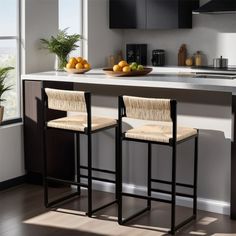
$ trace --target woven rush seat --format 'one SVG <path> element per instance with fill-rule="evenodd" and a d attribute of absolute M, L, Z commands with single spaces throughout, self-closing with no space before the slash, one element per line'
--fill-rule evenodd
<path fill-rule="evenodd" d="M 143 140 L 150 141 L 158 142 L 169 143 L 172 138 L 173 131 L 172 130 L 172 126 L 168 125 L 164 125 L 148 124 L 150 125 L 146 125 L 126 131 L 125 136 L 127 138 Z M 190 137 L 197 134 L 197 130 L 193 128 L 183 127 L 177 127 L 177 136 L 176 134 L 177 141 L 180 141 Z"/>
<path fill-rule="evenodd" d="M 57 128 L 69 130 L 78 131 L 84 132 L 87 127 L 87 115 L 80 115 L 76 116 L 70 116 L 52 120 L 47 123 L 47 126 L 53 128 Z M 93 116 L 92 119 L 91 127 L 92 131 L 107 127 L 114 125 L 116 125 L 117 121 L 114 119 L 110 118 Z"/>

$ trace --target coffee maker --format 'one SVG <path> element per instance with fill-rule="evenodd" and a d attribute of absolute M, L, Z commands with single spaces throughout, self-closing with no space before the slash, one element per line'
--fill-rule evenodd
<path fill-rule="evenodd" d="M 161 49 L 155 49 L 157 50 L 153 50 L 152 53 L 152 65 L 155 66 L 164 66 L 165 64 L 165 51 Z"/>
<path fill-rule="evenodd" d="M 147 44 L 127 44 L 126 47 L 126 59 L 128 63 L 136 62 L 137 63 L 143 65 L 147 65 Z"/>

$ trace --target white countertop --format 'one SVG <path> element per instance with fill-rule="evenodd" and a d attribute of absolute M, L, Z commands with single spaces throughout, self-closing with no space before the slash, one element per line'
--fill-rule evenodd
<path fill-rule="evenodd" d="M 85 74 L 69 74 L 65 72 L 45 72 L 23 75 L 22 76 L 22 80 L 50 81 L 67 82 L 90 84 L 104 85 L 125 86 L 140 87 L 163 88 L 177 89 L 196 90 L 212 91 L 221 92 L 228 92 L 236 94 L 236 79 L 227 79 L 223 76 L 220 78 L 215 79 L 209 78 L 195 78 L 193 73 L 200 70 L 198 70 L 187 68 L 163 67 L 165 68 L 153 68 L 153 70 L 150 74 L 146 76 L 134 77 L 110 77 L 104 74 L 101 69 L 94 69 L 90 71 Z"/>

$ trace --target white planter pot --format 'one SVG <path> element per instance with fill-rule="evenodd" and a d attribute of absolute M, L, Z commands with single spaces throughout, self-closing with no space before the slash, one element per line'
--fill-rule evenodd
<path fill-rule="evenodd" d="M 3 106 L 0 106 L 0 125 L 2 121 L 3 120 L 4 108 Z"/>

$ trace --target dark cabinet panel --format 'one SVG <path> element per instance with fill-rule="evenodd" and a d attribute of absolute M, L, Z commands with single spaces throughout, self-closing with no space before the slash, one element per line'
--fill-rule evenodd
<path fill-rule="evenodd" d="M 73 89 L 73 84 L 69 83 L 44 82 L 36 81 L 24 81 L 23 85 L 24 93 L 24 139 L 25 161 L 25 167 L 27 171 L 30 182 L 40 181 L 43 167 L 43 148 L 42 137 L 43 133 L 42 110 L 41 87 L 48 87 L 62 89 Z M 48 130 L 47 135 L 48 171 L 50 175 L 58 178 L 62 178 L 70 180 L 74 179 L 74 138 L 73 134 L 52 130 Z M 49 110 L 48 113 L 48 118 L 53 119 L 66 116 L 65 112 Z"/>
<path fill-rule="evenodd" d="M 150 29 L 161 29 L 174 28 L 178 28 L 178 18 L 179 14 L 178 9 L 178 4 L 179 0 L 147 0 L 147 28 Z"/>
<path fill-rule="evenodd" d="M 110 28 L 135 28 L 144 29 L 146 26 L 146 5 L 145 0 L 110 0 L 109 8 L 110 10 Z"/>
<path fill-rule="evenodd" d="M 199 0 L 110 0 L 110 28 L 122 28 L 126 29 L 130 28 L 139 29 L 160 29 L 183 28 L 192 28 L 192 11 L 199 7 Z"/>
<path fill-rule="evenodd" d="M 199 0 L 183 0 L 179 1 L 179 15 L 178 20 L 179 28 L 192 28 L 192 11 L 193 11 L 199 8 Z"/>

